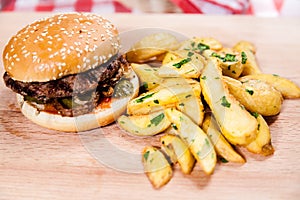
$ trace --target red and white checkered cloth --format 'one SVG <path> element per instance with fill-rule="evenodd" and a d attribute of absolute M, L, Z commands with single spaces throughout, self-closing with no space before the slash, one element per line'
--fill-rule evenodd
<path fill-rule="evenodd" d="M 164 0 L 172 3 L 180 11 L 184 13 L 220 14 L 247 14 L 259 16 L 270 16 L 291 15 L 300 16 L 300 0 Z M 80 11 L 100 13 L 114 13 L 125 12 L 129 13 L 136 12 L 141 13 L 145 11 L 135 7 L 133 0 L 131 5 L 130 1 L 106 0 L 0 0 L 2 7 L 0 10 L 5 11 L 44 11 L 61 12 Z M 149 7 L 159 0 L 142 1 L 145 4 L 149 3 Z"/>

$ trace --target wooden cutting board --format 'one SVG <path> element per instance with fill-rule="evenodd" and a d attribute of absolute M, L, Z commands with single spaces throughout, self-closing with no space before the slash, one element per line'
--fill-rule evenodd
<path fill-rule="evenodd" d="M 213 175 L 209 177 L 197 165 L 191 175 L 183 175 L 176 165 L 172 179 L 166 186 L 159 190 L 154 190 L 145 175 L 141 173 L 140 157 L 139 153 L 145 145 L 156 145 L 158 137 L 150 138 L 139 138 L 130 136 L 124 132 L 115 124 L 99 129 L 83 133 L 65 133 L 44 129 L 32 123 L 22 116 L 16 104 L 15 94 L 5 87 L 1 79 L 0 88 L 0 199 L 99 199 L 273 199 L 298 199 L 300 195 L 300 100 L 285 100 L 280 115 L 268 119 L 272 136 L 272 143 L 276 150 L 273 156 L 264 157 L 251 154 L 242 149 L 240 150 L 247 159 L 247 163 L 240 165 L 228 163 L 218 163 Z M 255 18 L 247 16 L 228 16 L 174 15 L 144 15 L 119 14 L 106 16 L 123 32 L 135 29 L 148 27 L 170 29 L 187 37 L 198 36 L 210 36 L 218 39 L 228 47 L 240 40 L 247 40 L 253 42 L 257 48 L 257 57 L 263 72 L 277 74 L 290 79 L 300 85 L 300 28 L 300 18 Z M 5 44 L 14 33 L 28 23 L 45 16 L 51 13 L 0 13 L 0 47 L 1 53 Z M 1 63 L 1 76 L 4 71 Z"/>

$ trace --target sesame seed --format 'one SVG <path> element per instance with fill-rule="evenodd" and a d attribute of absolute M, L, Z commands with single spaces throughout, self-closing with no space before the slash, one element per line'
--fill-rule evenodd
<path fill-rule="evenodd" d="M 95 38 L 92 39 L 95 41 L 97 41 L 99 39 L 95 37 Z"/>
<path fill-rule="evenodd" d="M 11 62 L 11 66 L 14 66 L 14 62 Z"/>
<path fill-rule="evenodd" d="M 10 66 L 7 68 L 10 70 L 13 68 Z"/>
<path fill-rule="evenodd" d="M 63 46 L 65 47 L 69 46 L 65 43 L 63 43 Z"/>
<path fill-rule="evenodd" d="M 23 56 L 25 57 L 25 58 L 29 56 L 30 54 L 30 52 L 29 52 Z"/>
<path fill-rule="evenodd" d="M 79 65 L 77 65 L 77 68 L 80 69 L 82 67 Z"/>
<path fill-rule="evenodd" d="M 8 53 L 6 53 L 5 58 L 7 61 L 8 57 Z"/>
<path fill-rule="evenodd" d="M 46 48 L 49 50 L 47 51 L 52 51 L 52 49 L 50 48 Z"/>
<path fill-rule="evenodd" d="M 48 44 L 52 45 L 54 43 L 52 41 L 48 41 Z"/>
<path fill-rule="evenodd" d="M 20 58 L 16 58 L 15 60 L 19 62 L 20 60 Z"/>

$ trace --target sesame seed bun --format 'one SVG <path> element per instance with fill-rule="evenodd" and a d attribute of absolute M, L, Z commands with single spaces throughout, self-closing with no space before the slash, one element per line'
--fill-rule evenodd
<path fill-rule="evenodd" d="M 132 83 L 134 91 L 132 95 L 124 98 L 114 99 L 111 100 L 110 107 L 106 108 L 100 108 L 102 105 L 98 106 L 99 108 L 90 113 L 74 117 L 66 117 L 56 114 L 40 111 L 34 106 L 29 103 L 30 102 L 25 101 L 23 96 L 17 93 L 17 101 L 19 105 L 24 116 L 25 116 L 33 122 L 41 126 L 51 129 L 60 131 L 71 132 L 77 132 L 89 130 L 110 124 L 115 121 L 121 114 L 125 112 L 127 105 L 128 101 L 138 95 L 139 87 L 139 83 L 138 76 L 132 70 L 127 77 L 130 77 L 130 82 Z"/>
<path fill-rule="evenodd" d="M 109 58 L 118 53 L 120 47 L 117 28 L 115 28 L 113 24 L 99 15 L 87 13 L 70 13 L 68 14 L 61 14 L 37 21 L 25 27 L 12 37 L 5 48 L 3 54 L 3 62 L 5 70 L 13 79 L 24 82 L 44 82 L 58 79 L 67 75 L 80 73 L 96 67 L 106 62 Z"/>

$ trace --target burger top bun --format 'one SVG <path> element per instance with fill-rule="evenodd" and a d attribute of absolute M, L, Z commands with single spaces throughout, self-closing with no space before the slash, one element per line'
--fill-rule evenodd
<path fill-rule="evenodd" d="M 13 79 L 24 82 L 44 82 L 57 79 L 70 74 L 76 74 L 94 68 L 107 61 L 109 58 L 118 53 L 120 45 L 117 30 L 112 23 L 100 16 L 95 14 L 85 13 L 71 13 L 69 14 L 62 14 L 37 21 L 25 27 L 12 37 L 5 48 L 3 54 L 3 58 L 4 68 Z"/>

